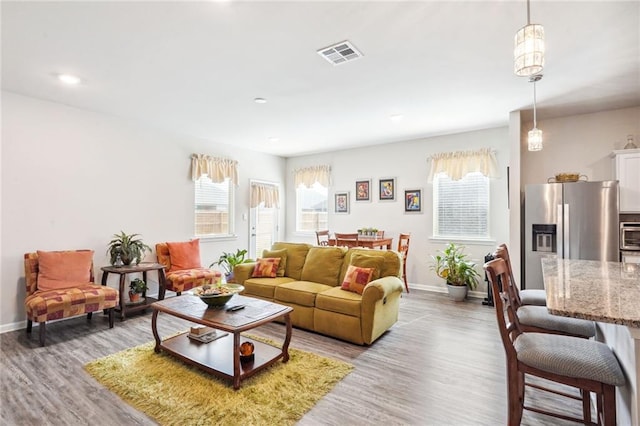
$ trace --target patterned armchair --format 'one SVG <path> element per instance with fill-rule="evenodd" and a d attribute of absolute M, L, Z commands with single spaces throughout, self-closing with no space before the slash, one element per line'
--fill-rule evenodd
<path fill-rule="evenodd" d="M 206 284 L 211 284 L 220 280 L 222 275 L 219 271 L 201 267 L 199 248 L 199 240 L 196 239 L 189 242 L 170 243 L 160 243 L 156 244 L 156 252 L 159 263 L 165 266 L 165 289 L 176 292 L 178 296 L 184 291 Z M 158 298 L 164 299 L 164 291 Z"/>
<path fill-rule="evenodd" d="M 87 314 L 87 319 L 90 320 L 93 312 L 103 310 L 109 315 L 109 328 L 113 328 L 114 320 L 114 309 L 118 304 L 118 290 L 109 287 L 94 284 L 93 263 L 93 250 L 77 250 L 75 251 L 65 251 L 26 253 L 24 257 L 26 292 L 25 306 L 27 317 L 27 333 L 31 334 L 33 322 L 39 323 L 39 342 L 41 346 L 45 346 L 45 326 L 47 321 Z"/>

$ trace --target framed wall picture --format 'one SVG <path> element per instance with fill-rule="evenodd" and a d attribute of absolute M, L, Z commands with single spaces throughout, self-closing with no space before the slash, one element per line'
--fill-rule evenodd
<path fill-rule="evenodd" d="M 395 200 L 396 185 L 395 184 L 395 178 L 380 178 L 379 181 L 379 200 L 384 201 L 391 201 Z"/>
<path fill-rule="evenodd" d="M 405 212 L 422 212 L 422 189 L 411 189 L 404 191 L 404 196 Z"/>
<path fill-rule="evenodd" d="M 335 213 L 349 214 L 349 192 L 347 191 L 345 192 L 337 192 L 334 194 L 335 208 Z"/>
<path fill-rule="evenodd" d="M 371 201 L 371 179 L 364 179 L 362 180 L 356 180 L 356 192 L 355 201 Z"/>

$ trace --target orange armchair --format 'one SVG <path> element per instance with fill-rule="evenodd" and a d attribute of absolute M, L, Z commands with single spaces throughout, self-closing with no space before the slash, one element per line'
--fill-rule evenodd
<path fill-rule="evenodd" d="M 94 284 L 93 261 L 93 250 L 79 250 L 75 251 L 62 251 L 26 253 L 24 257 L 26 292 L 25 306 L 27 315 L 27 333 L 31 334 L 33 322 L 39 323 L 39 344 L 45 347 L 46 321 L 54 320 L 86 314 L 89 321 L 93 312 L 103 310 L 108 313 L 109 323 L 109 328 L 113 328 L 114 322 L 114 309 L 118 304 L 118 290 L 110 287 Z"/>
<path fill-rule="evenodd" d="M 159 263 L 165 266 L 165 289 L 176 292 L 178 296 L 184 291 L 206 284 L 211 284 L 220 280 L 222 275 L 219 271 L 207 268 L 203 268 L 201 264 L 199 246 L 199 240 L 196 239 L 189 242 L 165 243 L 160 243 L 156 244 L 156 252 Z M 158 299 L 164 299 L 164 288 Z"/>

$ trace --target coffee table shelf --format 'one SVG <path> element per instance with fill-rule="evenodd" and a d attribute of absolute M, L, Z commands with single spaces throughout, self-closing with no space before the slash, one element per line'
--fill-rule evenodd
<path fill-rule="evenodd" d="M 188 338 L 188 332 L 162 341 L 161 348 L 165 351 L 189 363 L 195 362 L 202 369 L 211 374 L 230 380 L 234 380 L 233 361 L 233 334 L 228 334 L 209 343 L 202 343 Z M 255 358 L 252 362 L 240 362 L 240 381 L 244 380 L 260 370 L 272 364 L 283 356 L 282 349 L 242 336 L 241 342 L 248 341 L 253 343 Z"/>

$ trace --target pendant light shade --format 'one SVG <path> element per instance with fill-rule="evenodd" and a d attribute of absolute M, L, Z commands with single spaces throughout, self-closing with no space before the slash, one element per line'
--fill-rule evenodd
<path fill-rule="evenodd" d="M 523 27 L 516 33 L 514 41 L 514 71 L 516 75 L 527 77 L 542 72 L 544 67 L 544 55 L 545 51 L 544 30 L 542 25 L 530 23 L 529 0 L 527 0 L 527 25 Z"/>
<path fill-rule="evenodd" d="M 528 132 L 528 151 L 541 151 L 543 147 L 542 131 L 536 127 Z"/>

